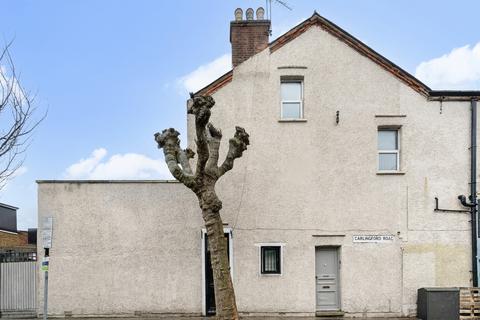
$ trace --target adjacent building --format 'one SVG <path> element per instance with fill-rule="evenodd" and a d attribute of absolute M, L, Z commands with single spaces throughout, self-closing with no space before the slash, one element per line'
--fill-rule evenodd
<path fill-rule="evenodd" d="M 17 212 L 18 208 L 4 203 L 0 203 L 0 262 L 4 261 L 6 254 L 10 257 L 12 253 L 30 253 L 30 257 L 36 253 L 36 229 L 29 229 L 28 231 L 18 230 L 17 227 Z"/>
<path fill-rule="evenodd" d="M 407 316 L 416 314 L 416 289 L 423 287 L 472 286 L 475 257 L 470 211 L 456 197 L 471 194 L 471 112 L 480 96 L 478 91 L 434 91 L 405 71 L 317 13 L 273 41 L 269 42 L 270 21 L 264 19 L 262 11 L 247 10 L 246 17 L 237 9 L 230 31 L 233 69 L 197 93 L 212 95 L 216 101 L 211 121 L 223 131 L 222 158 L 237 124 L 249 131 L 251 144 L 233 170 L 220 181 L 217 190 L 223 202 L 222 214 L 229 243 L 230 262 L 239 311 L 245 315 L 279 314 L 284 315 L 342 314 L 346 316 Z M 214 311 L 211 276 L 203 222 L 195 196 L 182 185 L 173 181 L 45 181 L 38 181 L 39 221 L 48 216 L 53 216 L 53 240 L 50 252 L 49 309 L 53 315 L 209 314 Z M 194 123 L 188 118 L 188 144 L 194 149 Z M 39 302 L 43 300 L 41 284 L 38 291 Z"/>

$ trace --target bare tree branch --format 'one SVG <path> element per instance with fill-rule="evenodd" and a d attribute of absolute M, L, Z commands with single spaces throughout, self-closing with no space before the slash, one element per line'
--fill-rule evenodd
<path fill-rule="evenodd" d="M 24 89 L 20 82 L 20 77 L 17 75 L 14 63 L 9 51 L 12 42 L 10 42 L 0 51 L 0 188 L 4 185 L 6 180 L 14 175 L 15 171 L 22 166 L 24 159 L 24 154 L 29 144 L 32 132 L 46 116 L 46 112 L 38 121 L 33 118 L 36 109 L 33 105 L 34 98 Z"/>
<path fill-rule="evenodd" d="M 229 149 L 225 160 L 219 169 L 219 177 L 220 177 L 233 168 L 235 158 L 240 158 L 245 150 L 247 150 L 247 146 L 249 145 L 249 136 L 245 129 L 236 125 L 236 131 L 233 138 L 229 139 Z"/>
<path fill-rule="evenodd" d="M 211 114 L 210 109 L 214 106 L 215 102 L 211 96 L 195 96 L 191 93 L 191 99 L 188 100 L 187 105 L 187 113 L 195 116 L 196 137 L 197 151 L 198 156 L 197 163 L 197 168 L 195 174 L 197 177 L 204 173 L 207 160 L 209 156 L 208 139 L 206 130 L 206 126 L 209 121 Z"/>
<path fill-rule="evenodd" d="M 193 188 L 195 185 L 195 181 L 190 169 L 190 174 L 180 167 L 177 159 L 179 158 L 178 153 L 183 152 L 180 148 L 179 132 L 173 128 L 169 128 L 162 131 L 162 133 L 155 133 L 155 139 L 159 148 L 163 148 L 164 153 L 166 162 L 169 170 L 175 178 L 189 188 Z M 185 157 L 186 159 L 186 152 Z"/>
<path fill-rule="evenodd" d="M 218 177 L 218 167 L 219 149 L 222 136 L 221 130 L 217 129 L 209 122 L 207 126 L 208 132 L 208 141 L 207 139 L 209 150 L 209 157 L 206 164 L 206 172 L 213 176 Z"/>

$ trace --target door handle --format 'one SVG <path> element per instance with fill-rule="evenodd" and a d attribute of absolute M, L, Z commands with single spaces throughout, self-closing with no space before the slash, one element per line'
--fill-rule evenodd
<path fill-rule="evenodd" d="M 322 286 L 323 289 L 327 289 L 331 287 L 329 286 Z"/>

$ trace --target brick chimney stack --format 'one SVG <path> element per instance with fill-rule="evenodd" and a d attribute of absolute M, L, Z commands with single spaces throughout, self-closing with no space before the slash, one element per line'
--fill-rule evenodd
<path fill-rule="evenodd" d="M 259 7 L 256 12 L 256 19 L 254 19 L 254 12 L 252 8 L 248 8 L 246 11 L 246 20 L 243 19 L 243 10 L 238 7 L 235 11 L 235 20 L 230 22 L 230 40 L 232 47 L 232 65 L 235 67 L 257 53 L 268 47 L 270 31 L 270 20 L 266 20 L 264 16 L 265 10 L 261 7 Z"/>

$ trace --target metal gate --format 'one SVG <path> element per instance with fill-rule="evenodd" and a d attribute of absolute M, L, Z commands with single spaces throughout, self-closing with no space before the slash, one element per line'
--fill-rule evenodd
<path fill-rule="evenodd" d="M 21 253 L 0 253 L 0 316 L 7 316 L 13 314 L 22 314 L 26 315 L 36 313 L 36 253 L 28 252 Z"/>

